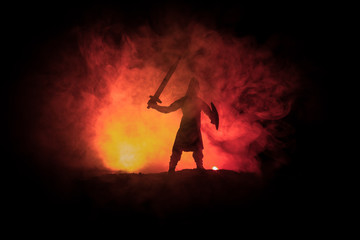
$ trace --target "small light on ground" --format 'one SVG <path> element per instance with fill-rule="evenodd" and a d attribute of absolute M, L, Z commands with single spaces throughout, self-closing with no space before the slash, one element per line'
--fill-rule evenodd
<path fill-rule="evenodd" d="M 216 170 L 214 171 L 218 170 L 218 167 L 214 166 L 213 165 L 212 170 Z"/>

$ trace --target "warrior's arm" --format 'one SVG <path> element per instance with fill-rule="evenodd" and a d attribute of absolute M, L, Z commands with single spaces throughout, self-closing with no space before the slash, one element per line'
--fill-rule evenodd
<path fill-rule="evenodd" d="M 176 101 L 171 104 L 172 105 L 166 106 L 160 106 L 156 104 L 149 106 L 155 109 L 160 112 L 165 113 L 169 113 L 177 110 L 181 107 L 183 103 L 182 99 L 180 99 Z"/>

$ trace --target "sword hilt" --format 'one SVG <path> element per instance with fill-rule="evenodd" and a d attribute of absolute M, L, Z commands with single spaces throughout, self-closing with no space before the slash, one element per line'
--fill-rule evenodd
<path fill-rule="evenodd" d="M 158 98 L 160 97 L 152 96 L 148 96 L 150 97 L 150 101 L 149 99 L 148 104 L 151 102 L 157 103 L 155 102 L 162 103 L 162 101 Z M 148 105 L 147 108 L 148 109 L 151 107 Z"/>

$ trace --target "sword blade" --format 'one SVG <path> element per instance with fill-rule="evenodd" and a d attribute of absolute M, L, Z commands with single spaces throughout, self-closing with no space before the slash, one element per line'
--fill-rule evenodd
<path fill-rule="evenodd" d="M 174 72 L 175 71 L 178 64 L 180 60 L 180 56 L 175 63 L 171 66 L 165 77 L 158 88 L 154 95 L 155 98 L 159 98 L 159 97 L 163 91 L 171 77 Z"/>

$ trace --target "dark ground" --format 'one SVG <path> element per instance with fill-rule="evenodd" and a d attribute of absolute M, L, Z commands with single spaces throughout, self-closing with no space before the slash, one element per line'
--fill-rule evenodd
<path fill-rule="evenodd" d="M 182 223 L 195 224 L 199 219 L 202 223 L 209 220 L 213 223 L 219 221 L 213 217 L 223 215 L 227 212 L 246 212 L 251 209 L 244 208 L 244 206 L 251 206 L 255 207 L 256 203 L 254 202 L 260 193 L 261 183 L 260 179 L 250 174 L 241 174 L 226 170 L 199 172 L 195 170 L 183 170 L 171 175 L 166 173 L 146 174 L 108 174 L 81 181 L 79 181 L 71 196 L 77 195 L 75 202 L 81 204 L 80 211 L 81 217 L 85 216 L 89 220 L 95 220 L 107 218 L 113 218 L 121 217 L 124 222 L 132 223 L 155 224 L 167 225 L 175 223 Z"/>
<path fill-rule="evenodd" d="M 10 197 L 13 198 L 11 204 L 12 213 L 9 219 L 11 223 L 27 226 L 37 225 L 46 226 L 52 228 L 76 226 L 94 227 L 120 225 L 124 228 L 157 227 L 169 229 L 183 225 L 200 227 L 207 229 L 215 228 L 260 227 L 281 226 L 290 229 L 304 228 L 308 230 L 318 227 L 318 219 L 326 214 L 322 200 L 322 189 L 311 187 L 308 176 L 290 176 L 278 174 L 275 178 L 267 179 L 248 173 L 238 173 L 233 171 L 225 170 L 199 172 L 195 170 L 181 170 L 172 175 L 165 173 L 144 174 L 104 173 L 97 176 L 79 178 L 80 174 L 66 177 L 47 177 L 42 179 L 37 176 L 17 177 L 18 182 L 11 183 L 18 188 L 12 190 Z"/>
<path fill-rule="evenodd" d="M 219 4 L 179 4 L 180 10 L 191 9 L 186 13 L 197 16 L 198 20 L 206 22 L 210 21 L 217 29 L 230 30 L 239 37 L 253 35 L 260 44 L 275 35 L 285 41 L 277 50 L 277 54 L 298 65 L 302 71 L 306 91 L 302 92 L 295 104 L 293 112 L 285 119 L 295 128 L 296 150 L 291 152 L 289 164 L 261 178 L 248 174 L 222 170 L 216 172 L 210 171 L 201 174 L 191 170 L 179 171 L 172 177 L 164 173 L 150 174 L 105 174 L 90 178 L 86 173 L 75 172 L 55 166 L 43 165 L 44 159 L 36 159 L 22 142 L 12 133 L 21 131 L 26 139 L 31 139 L 25 126 L 16 129 L 20 109 L 13 108 L 16 103 L 12 94 L 22 83 L 22 79 L 37 60 L 37 53 L 46 42 L 58 37 L 75 25 L 82 24 L 91 16 L 103 14 L 102 8 L 123 12 L 121 21 L 127 22 L 129 27 L 140 24 L 162 8 L 162 2 L 153 5 L 136 3 L 71 4 L 64 2 L 55 2 L 46 5 L 38 3 L 4 5 L 4 11 L 8 13 L 3 22 L 5 26 L 5 57 L 10 66 L 4 66 L 9 75 L 2 81 L 5 88 L 5 131 L 6 141 L 5 150 L 10 166 L 5 168 L 6 202 L 5 206 L 11 213 L 6 217 L 11 225 L 55 226 L 59 222 L 64 229 L 69 224 L 94 224 L 100 222 L 127 223 L 121 227 L 132 225 L 176 225 L 185 222 L 196 227 L 199 223 L 210 226 L 225 225 L 238 227 L 247 225 L 258 226 L 275 226 L 279 228 L 295 228 L 301 231 L 318 228 L 333 222 L 337 209 L 336 197 L 338 188 L 332 172 L 336 155 L 334 140 L 338 130 L 328 121 L 331 111 L 340 109 L 337 102 L 330 99 L 330 92 L 337 88 L 335 71 L 341 58 L 338 46 L 346 31 L 336 18 L 339 7 L 301 3 L 291 5 L 271 4 L 264 5 L 252 4 L 240 4 L 230 5 L 226 1 Z M 31 119 L 31 108 L 26 110 Z M 173 9 L 178 5 L 166 4 Z"/>

